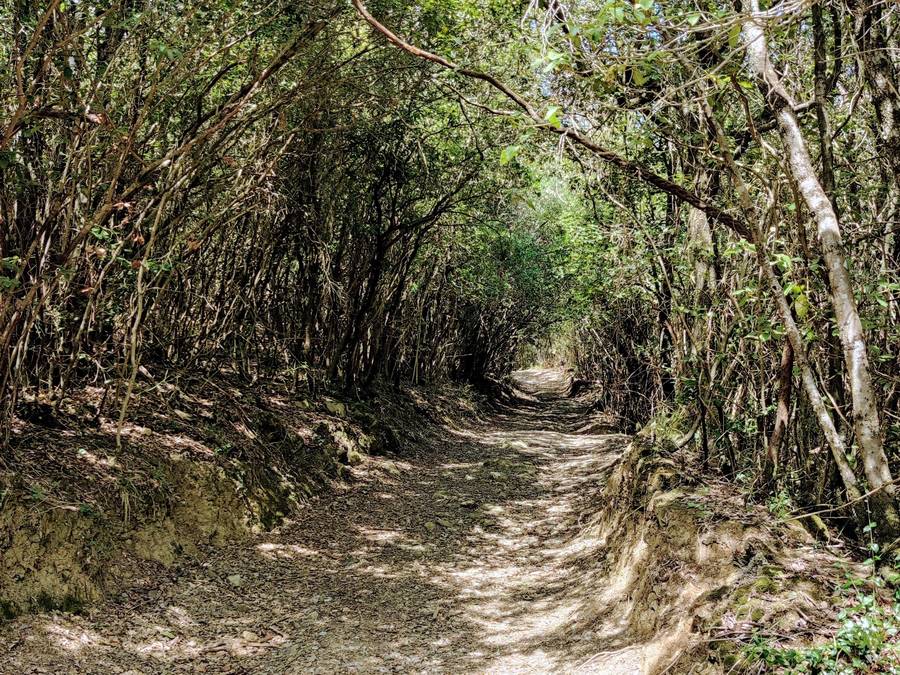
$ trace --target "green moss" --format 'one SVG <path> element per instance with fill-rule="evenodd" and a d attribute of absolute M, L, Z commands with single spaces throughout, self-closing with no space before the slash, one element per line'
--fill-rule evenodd
<path fill-rule="evenodd" d="M 782 574 L 782 569 L 776 566 L 770 564 L 762 565 L 761 574 L 771 578 L 774 578 Z"/>
<path fill-rule="evenodd" d="M 733 604 L 736 609 L 741 609 L 748 603 L 750 595 L 750 589 L 747 587 L 740 587 L 735 593 L 733 597 Z"/>
<path fill-rule="evenodd" d="M 730 672 L 730 670 L 736 666 L 743 656 L 743 651 L 739 643 L 733 641 L 725 640 L 716 643 L 715 651 L 721 664 L 725 667 L 726 672 Z"/>
<path fill-rule="evenodd" d="M 740 659 L 741 655 L 738 653 L 730 653 L 730 652 L 722 655 L 722 663 L 729 671 L 735 667 L 738 663 Z"/>
<path fill-rule="evenodd" d="M 706 505 L 698 501 L 691 499 L 685 499 L 680 502 L 682 506 L 686 507 L 693 516 L 702 520 L 710 519 L 714 515 L 712 511 L 707 508 Z"/>
<path fill-rule="evenodd" d="M 900 572 L 894 569 L 888 569 L 886 568 L 881 570 L 881 575 L 884 580 L 890 587 L 895 588 L 900 588 Z"/>
<path fill-rule="evenodd" d="M 755 590 L 763 593 L 777 591 L 779 587 L 778 583 L 773 579 L 767 576 L 762 576 L 754 582 L 753 587 Z"/>

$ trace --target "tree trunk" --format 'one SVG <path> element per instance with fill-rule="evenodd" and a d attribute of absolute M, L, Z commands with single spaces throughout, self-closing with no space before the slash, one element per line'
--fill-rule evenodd
<path fill-rule="evenodd" d="M 796 116 L 792 100 L 771 63 L 758 0 L 750 0 L 754 15 L 743 23 L 743 37 L 750 67 L 764 89 L 769 105 L 773 108 L 787 154 L 788 165 L 803 198 L 816 223 L 818 239 L 828 273 L 832 302 L 850 382 L 855 437 L 870 488 L 876 491 L 872 498 L 883 520 L 882 531 L 890 537 L 900 532 L 900 523 L 894 503 L 895 489 L 883 446 L 879 414 L 872 380 L 865 339 L 842 247 L 840 225 L 832 204 L 818 179 Z"/>
<path fill-rule="evenodd" d="M 777 478 L 780 464 L 780 450 L 789 419 L 792 388 L 792 382 L 794 358 L 794 351 L 790 340 L 786 340 L 783 348 L 779 372 L 779 389 L 778 400 L 774 425 L 767 446 L 767 475 L 772 478 Z"/>
<path fill-rule="evenodd" d="M 838 467 L 849 501 L 854 502 L 863 498 L 857 479 L 847 460 L 844 443 L 834 424 L 832 417 L 822 398 L 814 372 L 807 356 L 804 342 L 782 288 L 782 284 L 767 255 L 763 233 L 753 217 L 754 204 L 748 189 L 740 173 L 721 127 L 715 117 L 705 97 L 702 102 L 705 115 L 715 131 L 717 142 L 722 152 L 723 159 L 733 178 L 741 206 L 747 215 L 758 264 L 775 303 L 781 315 L 787 338 L 794 352 L 795 359 L 800 371 L 803 386 L 818 423 Z"/>

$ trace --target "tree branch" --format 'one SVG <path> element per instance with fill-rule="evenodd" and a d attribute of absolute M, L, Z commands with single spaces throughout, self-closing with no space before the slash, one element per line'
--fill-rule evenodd
<path fill-rule="evenodd" d="M 525 97 L 491 74 L 463 67 L 439 55 L 427 51 L 405 41 L 377 20 L 367 9 L 361 0 L 352 0 L 353 5 L 364 20 L 391 43 L 403 51 L 416 57 L 435 64 L 469 78 L 485 82 L 508 98 L 541 129 L 566 137 L 605 161 L 617 167 L 628 175 L 705 212 L 709 218 L 720 223 L 746 239 L 750 239 L 750 231 L 746 224 L 687 189 L 657 174 L 645 165 L 625 158 L 615 152 L 596 143 L 573 128 L 567 127 L 558 128 L 543 119 L 537 110 Z"/>

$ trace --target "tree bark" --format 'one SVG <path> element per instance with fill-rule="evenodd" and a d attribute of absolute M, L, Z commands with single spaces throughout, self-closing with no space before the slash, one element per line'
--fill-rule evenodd
<path fill-rule="evenodd" d="M 789 419 L 792 390 L 792 384 L 794 357 L 794 351 L 790 341 L 787 339 L 783 348 L 779 372 L 779 387 L 778 400 L 774 424 L 767 446 L 767 454 L 768 468 L 767 472 L 769 476 L 777 478 L 780 464 L 780 450 Z"/>
<path fill-rule="evenodd" d="M 760 12 L 758 0 L 750 0 L 753 13 L 743 24 L 743 38 L 750 68 L 761 83 L 769 105 L 773 108 L 787 154 L 788 165 L 806 205 L 817 225 L 817 234 L 828 275 L 833 309 L 838 326 L 846 367 L 849 376 L 855 437 L 870 488 L 877 490 L 872 498 L 884 520 L 882 529 L 891 537 L 900 531 L 900 523 L 894 503 L 895 489 L 883 446 L 879 413 L 871 375 L 865 338 L 843 250 L 840 226 L 836 213 L 816 173 L 796 116 L 793 103 L 770 59 L 763 18 Z"/>
<path fill-rule="evenodd" d="M 854 10 L 858 13 L 859 25 L 857 40 L 859 57 L 863 67 L 863 75 L 876 116 L 877 132 L 882 144 L 882 156 L 889 167 L 893 176 L 896 187 L 900 188 L 900 85 L 895 61 L 891 57 L 891 51 L 885 28 L 884 8 L 890 4 L 880 0 L 864 0 L 855 4 Z"/>
<path fill-rule="evenodd" d="M 847 494 L 848 501 L 855 502 L 863 497 L 855 474 L 847 459 L 845 445 L 835 426 L 833 419 L 823 399 L 811 364 L 806 353 L 804 341 L 783 291 L 783 285 L 767 256 L 763 230 L 750 218 L 752 238 L 759 267 L 782 319 L 788 341 L 794 353 L 794 357 L 800 371 L 803 386 L 820 428 L 831 451 Z M 723 160 L 733 178 L 741 206 L 748 215 L 752 215 L 754 209 L 753 200 L 736 164 L 733 154 L 728 146 L 723 131 L 705 97 L 702 101 L 704 113 L 715 132 L 717 141 L 722 153 Z"/>

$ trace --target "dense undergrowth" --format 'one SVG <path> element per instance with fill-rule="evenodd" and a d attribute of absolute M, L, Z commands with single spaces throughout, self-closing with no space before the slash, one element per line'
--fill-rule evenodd
<path fill-rule="evenodd" d="M 844 675 L 866 672 L 896 672 L 900 665 L 900 555 L 879 545 L 874 521 L 863 528 L 867 541 L 854 544 L 838 537 L 823 523 L 817 526 L 783 494 L 757 504 L 748 503 L 748 486 L 740 481 L 710 479 L 702 467 L 702 451 L 694 446 L 675 447 L 690 422 L 677 414 L 658 417 L 640 431 L 607 489 L 612 502 L 602 521 L 627 543 L 639 535 L 626 533 L 637 529 L 641 539 L 652 543 L 679 560 L 679 578 L 691 585 L 703 580 L 708 586 L 694 591 L 695 600 L 668 599 L 673 605 L 690 607 L 695 617 L 680 663 L 689 671 L 696 659 L 708 657 L 726 672 Z M 624 569 L 641 562 L 627 549 L 616 558 L 624 561 Z M 618 516 L 623 498 L 629 518 Z M 711 556 L 705 546 L 723 546 Z"/>
<path fill-rule="evenodd" d="M 800 647 L 785 646 L 769 636 L 755 633 L 744 648 L 742 656 L 747 663 L 760 669 L 775 669 L 791 673 L 821 673 L 825 675 L 850 675 L 861 672 L 879 672 L 896 673 L 900 667 L 900 643 L 897 638 L 900 631 L 900 587 L 897 582 L 900 565 L 896 560 L 879 570 L 875 564 L 881 557 L 874 553 L 872 558 L 866 561 L 865 576 L 857 576 L 858 572 L 847 571 L 838 593 L 845 606 L 837 614 L 838 628 L 830 635 L 819 635 L 815 645 Z"/>

